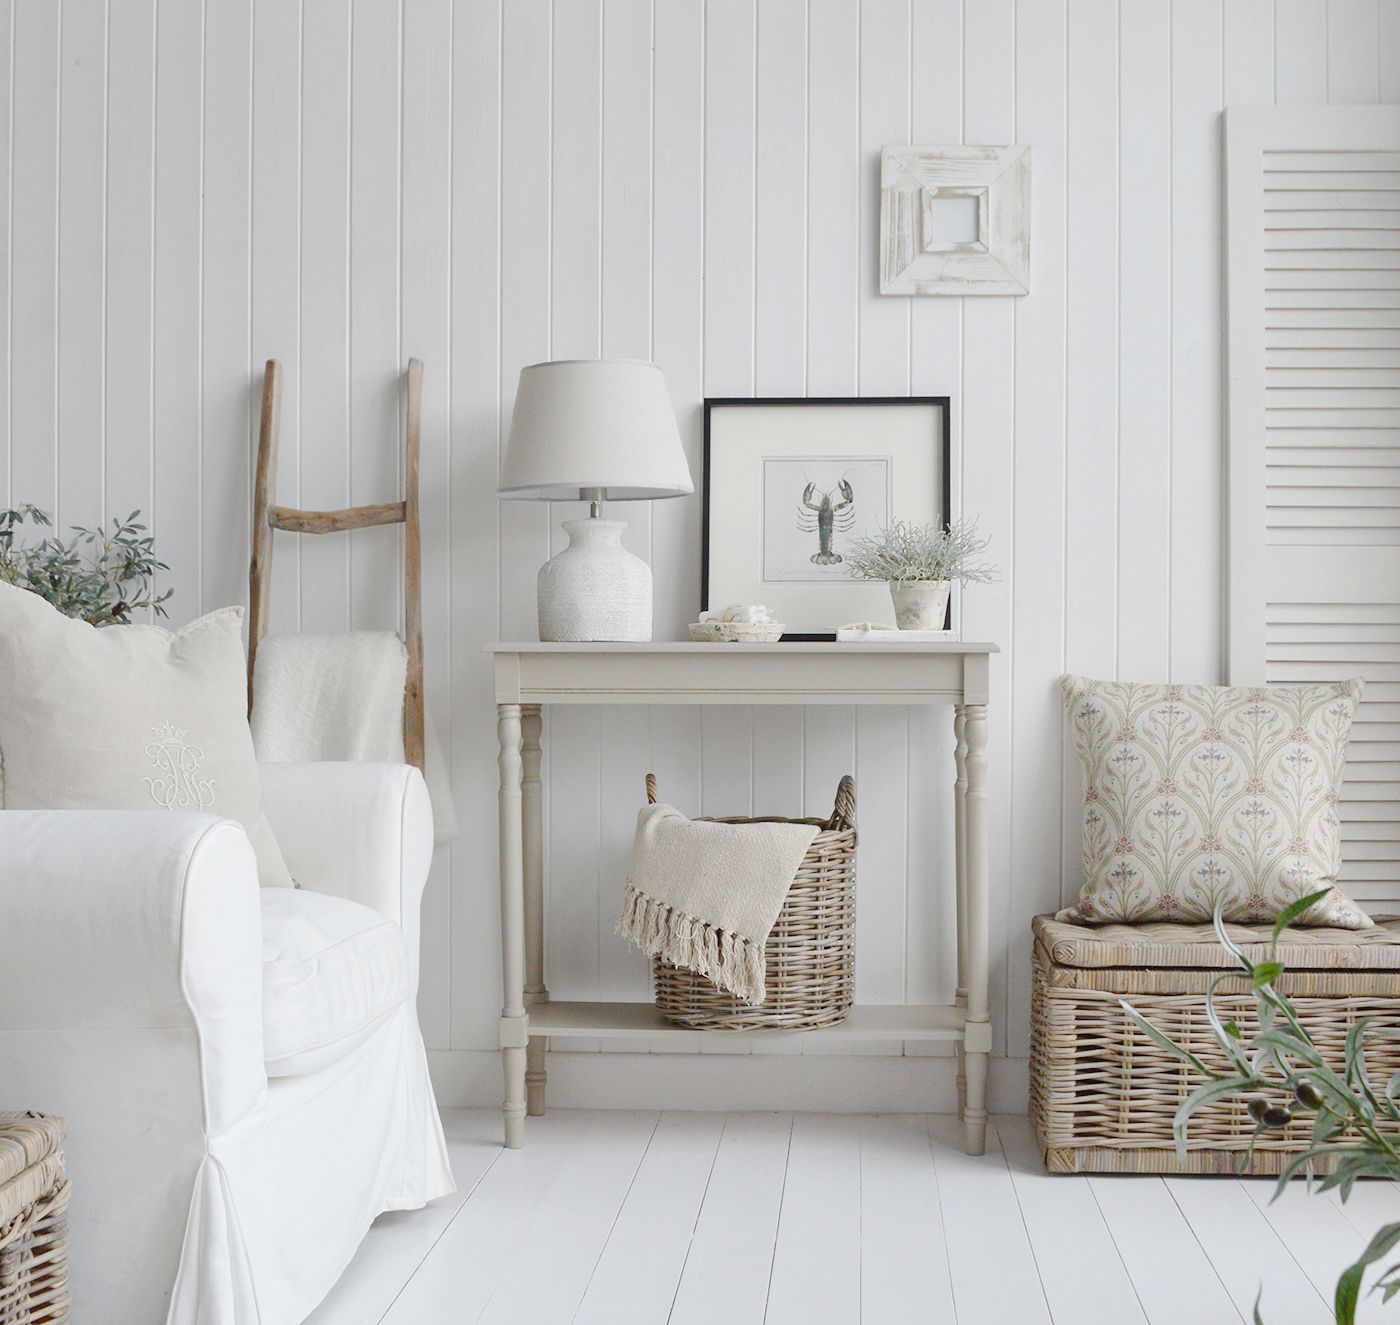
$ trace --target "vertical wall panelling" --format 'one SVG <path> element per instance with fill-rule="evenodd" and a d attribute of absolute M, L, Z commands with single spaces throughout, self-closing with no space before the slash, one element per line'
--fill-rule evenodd
<path fill-rule="evenodd" d="M 1326 104 L 1328 100 L 1328 23 L 1327 0 L 1275 0 L 1275 98 L 1279 104 Z"/>
<path fill-rule="evenodd" d="M 987 757 L 991 831 L 990 871 L 991 881 L 992 1005 L 997 1052 L 1002 1052 L 1007 1032 L 1006 987 L 1008 964 L 1023 960 L 1025 921 L 1009 918 L 1010 843 L 1015 817 L 1012 801 L 1011 758 L 1016 718 L 1011 702 L 1009 662 L 1017 650 L 1011 611 L 1016 586 L 1012 530 L 1019 502 L 1036 496 L 1017 492 L 1013 481 L 1014 430 L 1020 408 L 1035 408 L 1034 402 L 1020 402 L 1015 395 L 1015 320 L 1019 299 L 971 298 L 964 301 L 963 429 L 962 512 L 978 520 L 981 533 L 989 539 L 988 558 L 1001 569 L 997 583 L 969 586 L 962 596 L 961 627 L 967 640 L 996 640 L 1006 652 L 993 657 Z M 966 9 L 964 40 L 964 131 L 969 143 L 1013 143 L 1016 126 L 1015 77 L 1015 6 L 1011 0 L 991 0 Z M 1007 954 L 1008 926 L 1014 922 L 1015 945 Z"/>
<path fill-rule="evenodd" d="M 945 791 L 954 778 L 951 714 L 944 708 L 915 707 L 908 710 L 905 930 L 905 998 L 911 1002 L 944 1000 L 955 985 L 955 914 L 952 904 L 951 808 Z M 963 141 L 962 0 L 935 0 L 910 6 L 910 141 L 915 144 L 955 144 Z M 960 513 L 962 462 L 962 298 L 910 299 L 910 393 L 917 395 L 949 396 L 954 514 Z M 959 594 L 955 585 L 955 622 L 960 619 Z M 922 1047 L 944 1053 L 946 1045 Z"/>
<path fill-rule="evenodd" d="M 1226 104 L 1400 99 L 1400 18 L 1391 0 L 393 0 L 12 5 L 0 0 L 0 110 L 8 161 L 0 183 L 4 493 L 84 524 L 141 508 L 152 519 L 176 623 L 244 595 L 250 464 L 264 360 L 285 366 L 279 501 L 318 507 L 392 499 L 401 485 L 401 376 L 409 354 L 425 360 L 423 505 L 427 696 L 450 754 L 462 840 L 439 852 L 425 897 L 421 1013 L 430 1046 L 465 1051 L 450 1088 L 485 1102 L 499 1089 L 492 1050 L 499 997 L 495 718 L 487 640 L 534 637 L 536 573 L 578 504 L 497 503 L 494 487 L 520 367 L 549 357 L 648 356 L 663 365 L 697 486 L 704 395 L 950 395 L 954 512 L 977 517 L 1003 578 L 954 599 L 966 636 L 995 639 L 992 722 L 994 1021 L 1009 1056 L 1026 1055 L 1028 920 L 1078 889 L 1079 782 L 1060 714 L 1060 671 L 1210 683 L 1221 671 L 1220 109 Z M 877 1001 L 945 1000 L 953 993 L 950 715 L 942 709 L 563 708 L 546 714 L 547 978 L 557 996 L 646 998 L 647 964 L 612 934 L 644 773 L 686 814 L 827 814 L 840 775 L 857 773 L 861 814 L 859 997 Z M 885 298 L 875 292 L 879 147 L 898 143 L 1030 143 L 1034 153 L 1032 290 L 1025 299 Z M 388 528 L 352 540 L 277 538 L 273 630 L 398 626 L 402 535 Z M 698 605 L 699 497 L 616 507 L 655 574 L 656 638 L 681 638 Z"/>
<path fill-rule="evenodd" d="M 1150 0 L 1125 0 L 1120 4 L 1119 273 L 1118 561 L 1117 648 L 1119 673 L 1152 682 L 1166 682 L 1169 670 L 1171 500 L 1151 500 L 1150 494 L 1170 493 L 1171 189 L 1170 8 Z"/>
<path fill-rule="evenodd" d="M 1327 102 L 1334 104 L 1375 104 L 1379 99 L 1380 71 L 1376 55 L 1380 8 L 1394 8 L 1394 0 L 1327 0 Z"/>
<path fill-rule="evenodd" d="M 335 0 L 302 0 L 300 242 L 299 503 L 307 510 L 338 510 L 360 503 L 387 501 L 398 495 L 398 486 L 351 498 L 351 455 L 391 444 L 391 434 L 374 436 L 372 424 L 348 454 L 351 425 L 351 235 L 352 7 Z M 301 630 L 314 633 L 335 633 L 350 629 L 351 542 L 361 558 L 367 550 L 382 554 L 399 532 L 395 529 L 296 538 L 300 545 Z"/>
<path fill-rule="evenodd" d="M 501 6 L 500 175 L 500 298 L 501 446 L 506 442 L 520 368 L 550 358 L 550 234 L 551 178 L 546 164 L 550 158 L 551 13 L 546 0 L 523 0 Z M 537 639 L 536 580 L 539 566 L 549 557 L 549 531 L 563 514 L 531 500 L 500 503 L 500 576 L 498 624 L 499 639 Z"/>
<path fill-rule="evenodd" d="M 154 422 L 152 519 L 160 532 L 159 557 L 173 568 L 163 578 L 179 583 L 170 614 L 177 623 L 189 620 L 204 610 L 199 596 L 202 576 L 201 371 L 203 198 L 203 5 L 157 6 L 156 49 L 154 332 Z"/>
<path fill-rule="evenodd" d="M 208 608 L 244 600 L 251 535 L 250 486 L 255 409 L 250 353 L 252 160 L 253 0 L 231 0 L 205 8 L 203 180 L 204 196 L 202 257 L 201 344 L 202 601 Z M 109 315 L 109 364 L 114 341 L 127 339 L 127 315 L 139 315 L 140 307 L 122 310 L 122 322 Z M 108 415 L 108 488 L 115 482 L 113 436 L 128 420 Z M 109 187 L 118 173 L 109 169 Z"/>
<path fill-rule="evenodd" d="M 1009 671 L 1015 730 L 1011 753 L 1014 820 L 1010 843 L 1008 1009 L 1024 1008 L 1029 1003 L 1029 946 L 1022 917 L 1056 908 L 1059 903 L 1061 828 L 1059 802 L 1035 793 L 1058 780 L 1063 751 L 1061 705 L 1056 673 L 1063 649 L 1065 584 L 1063 560 L 1043 553 L 1065 545 L 1065 357 L 1063 343 L 1066 304 L 1065 223 L 1066 48 L 1063 4 L 1017 7 L 1015 141 L 1033 143 L 1033 223 L 1034 299 L 1017 300 L 1015 311 L 1015 447 L 1013 480 L 1016 497 L 1014 539 L 1009 560 L 1015 574 Z M 1013 1057 L 1028 1054 L 1027 1019 L 1007 1011 L 1007 1053 Z"/>
<path fill-rule="evenodd" d="M 602 356 L 603 286 L 603 188 L 604 158 L 603 119 L 604 78 L 602 41 L 605 21 L 603 0 L 586 0 L 582 3 L 554 3 L 552 10 L 550 196 L 550 343 L 548 359 L 593 358 Z M 549 552 L 551 556 L 569 545 L 561 521 L 586 517 L 588 508 L 576 503 L 553 503 L 549 509 Z M 610 516 L 635 524 L 633 505 L 610 509 Z M 634 547 L 635 530 L 626 530 L 629 551 Z"/>
<path fill-rule="evenodd" d="M 53 512 L 57 496 L 57 345 L 59 93 L 59 11 L 56 6 L 18 6 L 11 22 L 15 47 L 10 105 L 25 118 L 12 128 L 10 159 L 10 374 L 11 498 Z"/>
<path fill-rule="evenodd" d="M 803 396 L 806 374 L 807 189 L 807 61 L 793 56 L 807 47 L 807 5 L 800 0 L 779 0 L 759 5 L 757 39 L 755 203 L 755 392 L 762 396 Z"/>
<path fill-rule="evenodd" d="M 860 245 L 861 186 L 860 91 L 860 6 L 858 0 L 833 0 L 808 8 L 807 269 L 807 394 L 849 396 L 857 394 L 858 324 L 863 266 Z"/>
<path fill-rule="evenodd" d="M 381 3 L 351 5 L 350 92 L 350 302 L 349 309 L 350 493 L 354 505 L 390 501 L 402 496 L 401 383 L 406 360 L 401 337 L 401 192 L 402 4 Z M 357 629 L 400 629 L 402 625 L 402 534 L 398 526 L 386 526 L 350 541 L 351 587 L 350 625 Z M 303 226 L 303 244 L 310 238 Z M 308 423 L 303 410 L 303 435 Z"/>
<path fill-rule="evenodd" d="M 1171 30 L 1170 371 L 1171 472 L 1170 681 L 1191 684 L 1218 684 L 1223 680 L 1220 629 L 1222 607 L 1221 512 L 1222 507 L 1221 288 L 1221 107 L 1228 102 L 1252 103 L 1272 101 L 1272 65 L 1259 69 L 1258 43 L 1272 49 L 1271 16 L 1250 10 L 1250 25 L 1233 24 L 1240 7 L 1217 0 L 1179 0 L 1173 5 Z M 1225 21 L 1222 67 L 1222 16 Z"/>
<path fill-rule="evenodd" d="M 57 393 L 58 499 L 62 526 L 77 522 L 90 526 L 102 521 L 104 429 L 102 368 L 104 329 L 102 301 L 91 296 L 103 287 L 105 247 L 105 195 L 106 27 L 103 0 L 75 0 L 62 6 L 59 126 L 58 307 L 58 389 Z"/>
<path fill-rule="evenodd" d="M 603 75 L 602 98 L 603 152 L 601 275 L 601 341 L 603 357 L 651 359 L 652 34 L 650 0 L 605 0 L 603 19 Z M 613 504 L 608 513 L 627 524 L 622 540 L 627 550 L 650 561 L 651 552 L 652 501 Z"/>
<path fill-rule="evenodd" d="M 10 487 L 11 454 L 10 413 L 10 375 L 12 291 L 11 279 L 12 223 L 12 99 L 14 90 L 13 49 L 13 0 L 7 0 L 0 7 L 0 76 L 6 80 L 5 95 L 0 96 L 0 150 L 5 168 L 0 174 L 0 258 L 0 297 L 6 315 L 0 318 L 0 426 L 0 505 L 12 506 Z"/>
<path fill-rule="evenodd" d="M 808 63 L 793 56 L 807 51 L 808 6 L 800 0 L 780 0 L 758 5 L 756 43 L 754 216 L 754 392 L 760 396 L 801 396 L 806 393 L 807 367 Z M 803 711 L 783 706 L 755 707 L 752 738 L 753 814 L 801 814 Z"/>
<path fill-rule="evenodd" d="M 704 296 L 704 29 L 702 0 L 656 6 L 654 13 L 652 187 L 652 355 L 665 374 L 697 493 L 701 484 Z M 652 553 L 655 633 L 658 639 L 685 638 L 685 625 L 698 615 L 698 549 L 700 537 L 700 501 L 681 498 L 655 502 L 652 513 Z M 652 714 L 653 741 L 677 719 L 677 710 L 666 709 Z M 679 720 L 696 723 L 694 714 Z"/>
<path fill-rule="evenodd" d="M 1274 100 L 1274 64 L 1275 0 L 1238 0 L 1223 6 L 1217 0 L 1214 4 L 1175 5 L 1172 14 L 1173 36 L 1184 29 L 1194 30 L 1197 37 L 1205 38 L 1212 18 L 1217 26 L 1223 24 L 1222 46 L 1227 56 L 1224 62 L 1224 104 L 1267 104 Z M 1215 52 L 1194 51 L 1193 65 L 1207 59 L 1218 66 L 1219 59 Z M 1185 103 L 1173 94 L 1173 117 L 1178 116 Z M 1181 50 L 1173 43 L 1173 56 L 1193 54 Z M 1176 71 L 1173 61 L 1174 88 Z"/>
<path fill-rule="evenodd" d="M 277 358 L 284 370 L 276 498 L 281 505 L 299 506 L 300 257 L 301 251 L 301 4 L 280 0 L 254 0 L 252 99 L 253 103 L 252 220 L 252 347 L 249 389 L 256 399 L 261 393 L 265 362 Z M 279 535 L 274 538 L 270 622 L 272 634 L 294 632 L 300 628 L 300 536 Z"/>
<path fill-rule="evenodd" d="M 502 375 L 500 330 L 502 39 L 499 0 L 454 0 L 452 29 L 451 192 L 450 271 L 437 273 L 451 300 L 450 341 L 421 351 L 426 365 L 441 357 L 450 368 L 451 660 L 451 770 L 461 836 L 450 850 L 452 881 L 451 909 L 450 1046 L 457 1049 L 483 1048 L 494 1042 L 500 1005 L 498 869 L 488 845 L 496 840 L 496 736 L 491 664 L 481 645 L 499 636 L 500 508 L 495 492 L 502 413 Z"/>
<path fill-rule="evenodd" d="M 1393 104 L 1400 100 L 1400 6 L 1386 2 L 1380 6 L 1378 18 L 1378 33 L 1377 52 L 1379 99 L 1381 104 Z"/>
<path fill-rule="evenodd" d="M 446 275 L 451 269 L 452 66 L 453 8 L 450 0 L 424 0 L 403 9 L 402 216 L 402 359 L 415 356 L 425 360 L 420 475 L 420 509 L 423 538 L 422 572 L 426 706 L 445 748 L 451 749 L 451 491 L 450 440 L 452 288 Z M 426 1042 L 436 1047 L 447 1047 L 450 1031 L 451 928 L 450 881 L 451 853 L 439 851 L 424 895 L 422 915 L 423 946 L 419 1009 Z"/>
<path fill-rule="evenodd" d="M 603 0 L 570 0 L 554 5 L 551 106 L 550 357 L 559 359 L 597 357 L 601 354 L 602 264 L 602 52 Z M 567 538 L 556 534 L 562 548 Z M 583 513 L 580 506 L 570 514 Z"/>

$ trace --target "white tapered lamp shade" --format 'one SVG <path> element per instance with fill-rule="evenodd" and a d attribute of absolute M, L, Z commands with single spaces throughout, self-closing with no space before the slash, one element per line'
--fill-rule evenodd
<path fill-rule="evenodd" d="M 596 503 L 606 500 L 638 500 L 691 494 L 694 489 L 662 373 L 655 364 L 631 360 L 569 360 L 532 365 L 521 372 L 509 439 L 497 491 L 502 499 L 585 500 L 595 503 L 591 519 L 565 522 L 571 546 L 543 566 L 538 581 L 540 639 L 544 640 L 643 641 L 651 639 L 651 568 L 620 546 L 624 522 L 599 520 Z"/>

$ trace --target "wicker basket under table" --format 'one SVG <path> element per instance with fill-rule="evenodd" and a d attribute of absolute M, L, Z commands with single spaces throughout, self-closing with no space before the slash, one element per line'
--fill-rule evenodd
<path fill-rule="evenodd" d="M 70 1190 L 60 1144 L 67 1129 L 62 1119 L 31 1113 L 0 1111 L 0 1325 L 63 1325 L 71 1319 L 67 1286 L 67 1208 Z"/>
<path fill-rule="evenodd" d="M 1205 1018 L 1205 993 L 1214 976 L 1237 965 L 1208 925 L 1156 924 L 1085 927 L 1042 916 L 1034 918 L 1030 1100 L 1031 1121 L 1050 1172 L 1237 1174 L 1255 1128 L 1242 1101 L 1228 1101 L 1202 1108 L 1189 1123 L 1187 1165 L 1176 1158 L 1171 1122 L 1179 1104 L 1201 1081 L 1199 1074 L 1155 1045 L 1130 1024 L 1118 1001 L 1121 997 L 1214 1068 L 1225 1065 Z M 1383 919 L 1370 931 L 1287 928 L 1280 937 L 1279 960 L 1287 967 L 1276 987 L 1290 999 L 1328 1062 L 1342 1067 L 1346 1034 L 1360 1017 L 1373 1018 L 1366 1054 L 1372 1080 L 1386 1081 L 1400 1066 L 1400 1041 L 1385 1033 L 1400 1028 L 1400 919 Z M 1288 1127 L 1258 1139 L 1250 1173 L 1277 1174 L 1288 1157 L 1306 1148 L 1312 1122 L 1308 1114 Z M 1255 1002 L 1245 979 L 1231 977 L 1217 990 L 1216 1007 L 1248 1034 L 1256 1028 Z M 1229 932 L 1254 962 L 1267 960 L 1271 926 L 1229 926 Z"/>
<path fill-rule="evenodd" d="M 764 1029 L 811 1030 L 841 1022 L 854 1003 L 855 891 L 855 792 L 852 777 L 842 777 L 830 819 L 724 818 L 712 821 L 736 824 L 770 822 L 811 824 L 821 829 L 808 848 L 765 945 L 765 1000 L 754 1008 L 711 983 L 708 978 L 657 959 L 652 962 L 656 1003 L 667 1022 L 695 1029 L 736 1030 Z M 657 780 L 647 775 L 649 803 L 657 803 Z"/>

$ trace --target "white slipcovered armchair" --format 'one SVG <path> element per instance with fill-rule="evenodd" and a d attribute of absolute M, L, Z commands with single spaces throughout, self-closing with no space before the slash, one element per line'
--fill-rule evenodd
<path fill-rule="evenodd" d="M 0 1108 L 34 1108 L 67 1117 L 71 1201 L 70 1279 L 75 1320 L 95 1325 L 296 1325 L 322 1300 L 378 1213 L 420 1206 L 454 1189 L 416 1017 L 420 897 L 433 851 L 432 815 L 422 777 L 407 764 L 260 764 L 264 808 L 300 890 L 260 889 L 254 853 L 241 826 L 206 814 L 158 812 L 0 811 Z"/>

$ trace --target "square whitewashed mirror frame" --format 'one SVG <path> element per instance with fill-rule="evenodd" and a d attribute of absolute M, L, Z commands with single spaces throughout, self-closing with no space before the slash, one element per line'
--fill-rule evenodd
<path fill-rule="evenodd" d="M 1029 293 L 1030 209 L 1030 148 L 1026 146 L 964 146 L 948 147 L 884 146 L 881 155 L 880 284 L 881 294 L 1022 295 Z M 951 240 L 939 239 L 934 215 L 940 200 L 977 198 L 977 239 Z"/>

